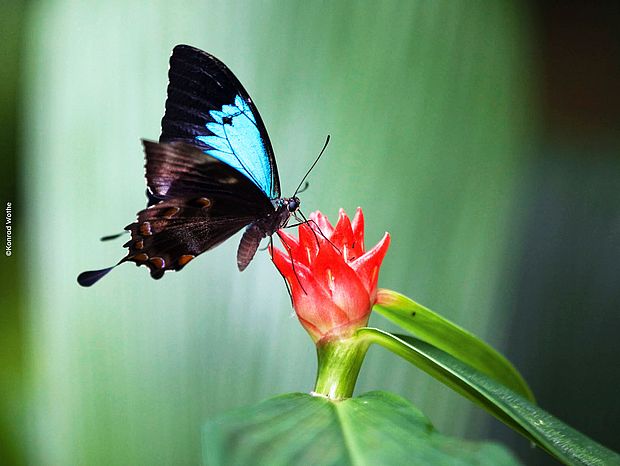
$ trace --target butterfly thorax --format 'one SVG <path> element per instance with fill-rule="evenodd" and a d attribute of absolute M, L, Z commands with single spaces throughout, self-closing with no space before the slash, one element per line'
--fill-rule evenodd
<path fill-rule="evenodd" d="M 294 196 L 290 198 L 280 198 L 272 200 L 272 204 L 274 205 L 274 212 L 263 218 L 259 219 L 247 227 L 248 230 L 254 227 L 261 235 L 261 239 L 272 235 L 278 230 L 286 225 L 291 217 L 298 209 L 300 205 L 300 201 L 298 197 Z"/>

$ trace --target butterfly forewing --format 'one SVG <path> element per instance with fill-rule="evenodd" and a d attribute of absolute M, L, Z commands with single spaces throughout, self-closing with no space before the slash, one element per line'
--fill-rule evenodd
<path fill-rule="evenodd" d="M 145 155 L 145 175 L 148 189 L 156 200 L 164 200 L 176 197 L 189 197 L 208 192 L 226 193 L 242 202 L 255 205 L 255 211 L 260 214 L 267 209 L 273 209 L 270 201 L 254 183 L 241 173 L 228 165 L 213 157 L 206 154 L 198 147 L 178 141 L 166 143 L 159 143 L 143 140 Z"/>
<path fill-rule="evenodd" d="M 276 163 L 270 141 L 259 113 L 247 92 L 229 69 L 218 59 L 203 51 L 186 45 L 179 45 L 174 48 L 170 61 L 168 93 L 165 115 L 162 120 L 161 142 L 179 140 L 198 146 L 206 153 L 226 163 L 250 179 L 268 198 L 273 199 L 281 197 Z"/>

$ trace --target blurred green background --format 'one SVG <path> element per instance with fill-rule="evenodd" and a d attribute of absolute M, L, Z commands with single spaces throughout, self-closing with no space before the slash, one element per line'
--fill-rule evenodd
<path fill-rule="evenodd" d="M 235 267 L 236 238 L 200 258 L 182 272 L 153 282 L 145 270 L 123 265 L 92 289 L 79 288 L 74 279 L 80 271 L 112 264 L 124 254 L 121 243 L 99 243 L 98 237 L 121 230 L 144 204 L 143 158 L 139 138 L 157 139 L 164 106 L 168 55 L 176 43 L 189 43 L 213 53 L 230 66 L 253 96 L 267 125 L 278 159 L 284 194 L 291 193 L 330 132 L 333 139 L 302 198 L 304 211 L 319 209 L 334 219 L 340 206 L 351 212 L 361 204 L 367 218 L 367 245 L 377 241 L 386 229 L 394 236 L 379 283 L 409 295 L 490 341 L 517 363 L 545 409 L 613 449 L 620 449 L 617 353 L 620 318 L 620 18 L 618 2 L 518 2 L 414 1 L 410 2 L 204 1 L 3 1 L 0 19 L 1 204 L 13 203 L 13 256 L 0 258 L 0 465 L 180 465 L 200 462 L 200 425 L 211 416 L 284 392 L 311 390 L 316 363 L 312 344 L 294 318 L 284 286 L 265 252 L 241 275 Z M 357 392 L 383 388 L 405 396 L 422 409 L 442 432 L 471 439 L 497 439 L 509 445 L 528 464 L 554 464 L 540 451 L 440 384 L 379 349 L 373 349 L 364 365 Z"/>

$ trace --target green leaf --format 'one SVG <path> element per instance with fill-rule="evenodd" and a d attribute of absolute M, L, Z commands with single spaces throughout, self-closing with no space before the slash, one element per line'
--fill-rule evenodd
<path fill-rule="evenodd" d="M 448 466 L 485 465 L 499 466 L 519 464 L 509 452 L 498 444 L 469 442 L 444 436 L 438 433 L 423 414 L 406 400 L 387 392 L 371 392 L 361 396 L 341 401 L 331 401 L 325 398 L 298 393 L 283 395 L 243 409 L 207 423 L 203 431 L 203 458 L 206 465 L 357 465 L 444 465 Z"/>
<path fill-rule="evenodd" d="M 499 419 L 537 444 L 553 456 L 566 464 L 574 465 L 620 465 L 620 455 L 606 448 L 562 422 L 523 397 L 446 353 L 416 338 L 402 335 L 393 335 L 378 329 L 364 328 L 357 331 L 358 337 L 383 346 L 411 362 L 434 377 L 438 379 L 481 406 Z"/>
<path fill-rule="evenodd" d="M 486 343 L 471 333 L 405 296 L 390 290 L 380 289 L 378 295 L 378 302 L 374 308 L 376 312 L 425 341 L 494 379 L 530 400 L 535 401 L 532 391 L 515 367 L 502 355 Z"/>

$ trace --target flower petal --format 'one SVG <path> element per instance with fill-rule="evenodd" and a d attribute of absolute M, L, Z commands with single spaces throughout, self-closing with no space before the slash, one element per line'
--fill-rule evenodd
<path fill-rule="evenodd" d="M 294 258 L 298 255 L 297 253 L 299 249 L 299 240 L 295 237 L 285 232 L 285 231 L 281 229 L 276 232 L 286 252 L 292 254 Z"/>
<path fill-rule="evenodd" d="M 325 333 L 336 327 L 349 322 L 349 318 L 347 312 L 336 304 L 329 289 L 316 279 L 319 274 L 298 261 L 291 261 L 290 257 L 283 251 L 274 247 L 273 254 L 273 262 L 286 280 L 290 288 L 294 307 L 297 314 L 306 329 L 316 342 Z"/>
<path fill-rule="evenodd" d="M 347 249 L 350 249 L 354 241 L 353 238 L 353 232 L 350 220 L 342 208 L 339 211 L 339 218 L 333 233 L 330 239 L 334 245 L 338 247 L 345 256 L 346 261 Z"/>
<path fill-rule="evenodd" d="M 355 215 L 352 221 L 353 237 L 353 252 L 356 258 L 365 252 L 364 245 L 364 218 L 363 213 L 361 207 L 358 207 L 356 211 Z"/>
<path fill-rule="evenodd" d="M 321 239 L 324 244 L 328 244 L 321 236 L 320 232 L 315 231 L 317 227 L 312 224 L 311 225 L 304 223 L 299 226 L 299 242 L 300 246 L 299 251 L 299 257 L 295 257 L 306 265 L 310 265 L 318 253 L 321 242 Z"/>
<path fill-rule="evenodd" d="M 315 211 L 310 214 L 310 220 L 316 224 L 321 231 L 324 236 L 329 239 L 332 236 L 334 229 L 328 219 L 324 214 L 319 211 Z"/>
<path fill-rule="evenodd" d="M 315 336 L 313 334 L 313 339 L 318 340 L 321 336 L 335 328 L 349 322 L 349 317 L 343 308 L 338 307 L 330 296 L 323 293 L 323 289 L 313 279 L 307 280 L 301 278 L 304 290 L 299 293 L 293 294 L 293 301 L 294 307 L 299 318 L 303 321 L 310 323 L 314 328 L 319 330 L 319 334 Z"/>
<path fill-rule="evenodd" d="M 374 302 L 376 298 L 376 292 L 379 270 L 390 243 L 390 237 L 389 233 L 385 233 L 385 235 L 377 245 L 350 264 L 365 287 L 370 296 L 371 302 Z"/>
<path fill-rule="evenodd" d="M 288 253 L 281 250 L 277 248 L 274 248 L 270 251 L 272 256 L 272 260 L 274 264 L 282 276 L 289 282 L 290 282 L 293 277 L 293 268 L 291 259 Z"/>
<path fill-rule="evenodd" d="M 371 304 L 369 293 L 355 271 L 344 261 L 342 257 L 332 246 L 321 248 L 313 264 L 312 268 L 315 273 L 315 277 L 320 284 L 328 291 L 335 305 L 347 311 L 348 319 L 342 323 L 350 321 L 356 320 L 370 312 Z"/>

